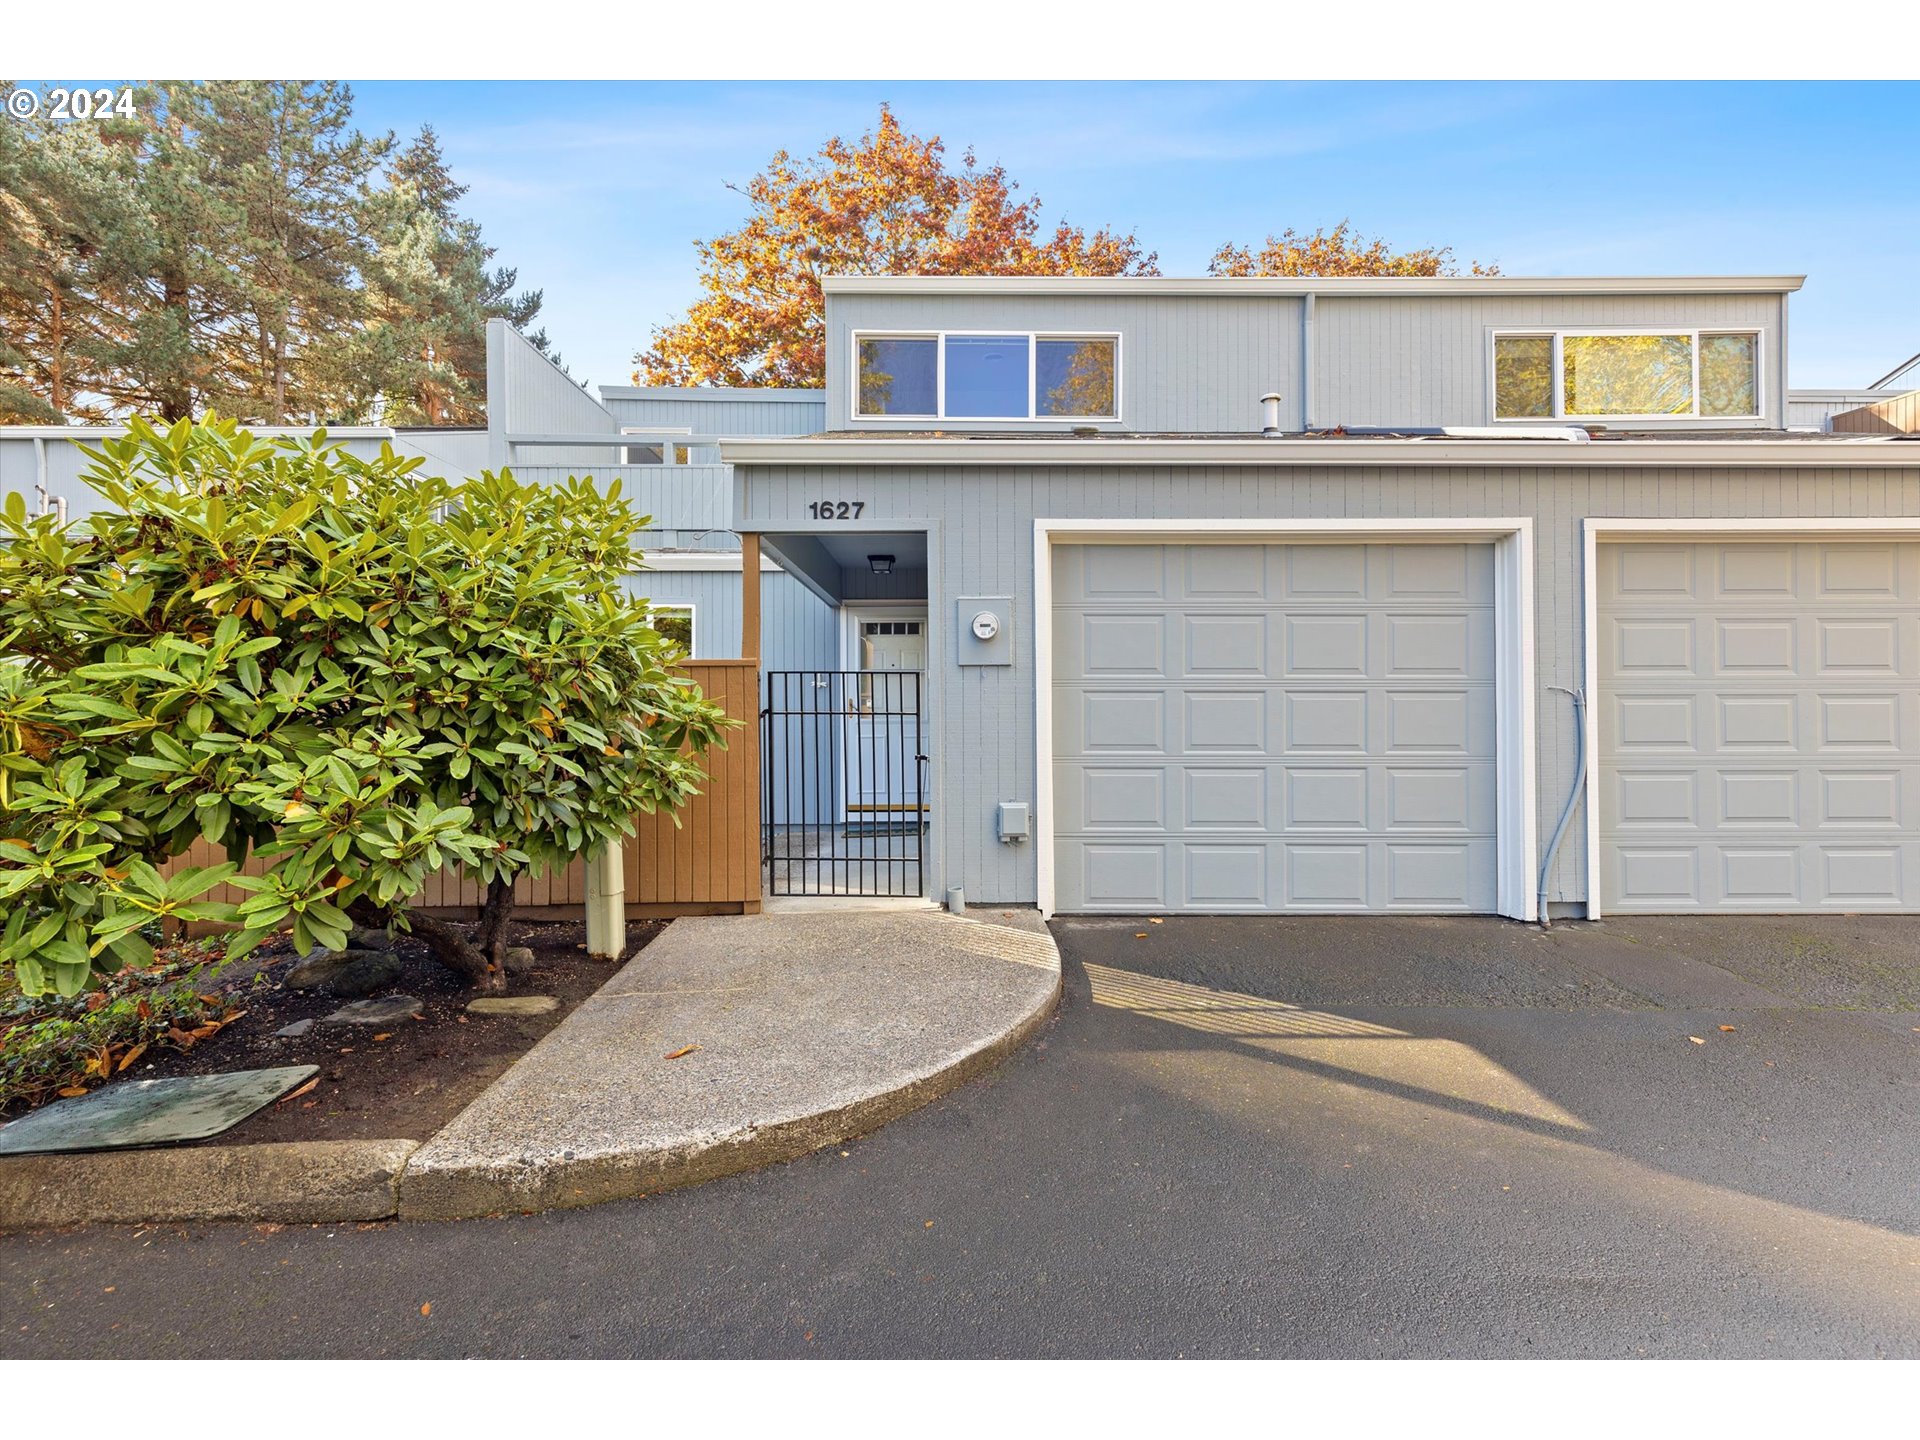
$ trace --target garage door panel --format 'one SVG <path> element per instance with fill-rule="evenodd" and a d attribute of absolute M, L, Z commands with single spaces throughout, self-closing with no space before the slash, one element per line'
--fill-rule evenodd
<path fill-rule="evenodd" d="M 1602 904 L 1611 910 L 1916 908 L 1915 867 L 1920 848 L 1920 758 L 1911 749 L 1920 735 L 1920 545 L 1834 542 L 1609 546 L 1599 566 L 1599 774 Z"/>
<path fill-rule="evenodd" d="M 1133 689 L 1060 690 L 1056 694 L 1055 713 L 1061 754 L 1166 754 L 1168 749 L 1168 695 L 1162 690 Z"/>
<path fill-rule="evenodd" d="M 1165 546 L 1158 561 L 1103 552 L 1140 547 L 1062 547 L 1056 559 L 1055 791 L 1056 903 L 1064 910 L 1339 910 L 1490 911 L 1495 905 L 1495 728 L 1491 545 Z M 1128 645 L 1150 649 L 1152 633 L 1166 637 L 1154 675 Z M 1140 603 L 1151 586 L 1163 587 L 1163 603 Z"/>
<path fill-rule="evenodd" d="M 1267 546 L 1222 546 L 1186 547 L 1181 557 L 1186 597 L 1197 599 L 1218 598 L 1264 600 L 1268 593 Z"/>

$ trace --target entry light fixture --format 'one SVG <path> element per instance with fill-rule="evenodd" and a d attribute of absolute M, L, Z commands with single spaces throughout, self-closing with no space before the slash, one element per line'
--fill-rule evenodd
<path fill-rule="evenodd" d="M 875 554 L 867 556 L 872 572 L 877 575 L 889 575 L 893 572 L 895 557 L 890 554 Z"/>

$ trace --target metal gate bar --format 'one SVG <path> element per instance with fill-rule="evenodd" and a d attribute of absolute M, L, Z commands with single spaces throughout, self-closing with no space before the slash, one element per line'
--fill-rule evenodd
<path fill-rule="evenodd" d="M 769 896 L 918 896 L 924 893 L 924 843 L 928 818 L 920 670 L 857 670 L 853 671 L 768 671 L 765 676 L 765 705 L 761 712 L 763 852 Z"/>

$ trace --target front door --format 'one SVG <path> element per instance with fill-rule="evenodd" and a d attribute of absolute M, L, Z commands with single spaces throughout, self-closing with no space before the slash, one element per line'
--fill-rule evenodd
<path fill-rule="evenodd" d="M 851 609 L 848 614 L 849 682 L 845 699 L 849 712 L 849 753 L 844 767 L 847 823 L 877 826 L 916 825 L 924 820 L 922 694 L 927 658 L 926 612 L 923 608 Z"/>

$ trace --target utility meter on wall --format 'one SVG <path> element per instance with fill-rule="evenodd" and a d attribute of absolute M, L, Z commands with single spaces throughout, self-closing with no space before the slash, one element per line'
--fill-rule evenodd
<path fill-rule="evenodd" d="M 957 662 L 962 666 L 1009 665 L 1013 662 L 1014 615 L 1012 598 L 1005 596 L 961 596 L 956 599 L 954 612 Z"/>

